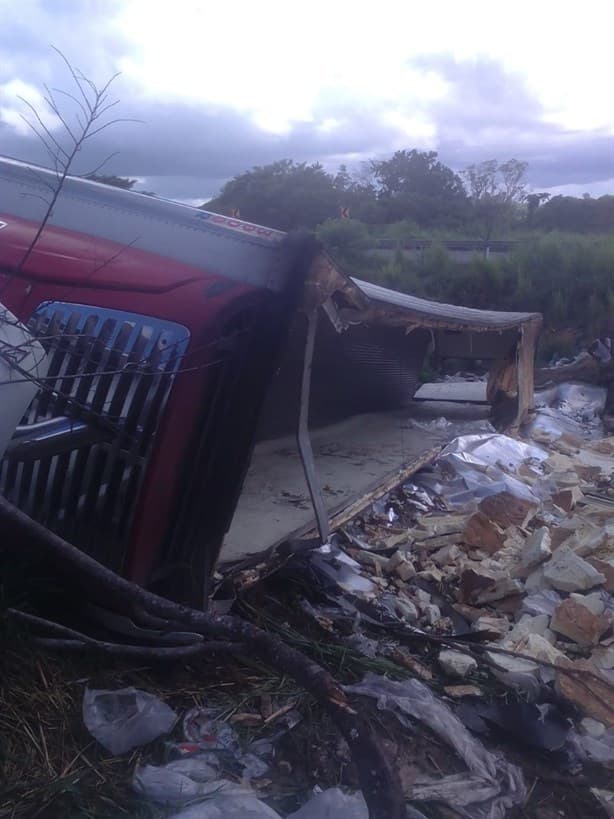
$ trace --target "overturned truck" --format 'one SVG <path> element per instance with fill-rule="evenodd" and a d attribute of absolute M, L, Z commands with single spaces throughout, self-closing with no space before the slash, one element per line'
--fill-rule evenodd
<path fill-rule="evenodd" d="M 534 351 L 542 320 L 538 314 L 483 311 L 422 300 L 355 279 L 339 267 L 309 235 L 289 235 L 221 215 L 76 178 L 68 178 L 42 232 L 38 231 L 46 213 L 45 193 L 56 181 L 52 171 L 0 158 L 0 302 L 26 326 L 46 352 L 45 371 L 24 372 L 16 356 L 0 351 L 17 379 L 28 377 L 38 389 L 8 444 L 0 468 L 0 493 L 30 516 L 131 580 L 193 602 L 205 598 L 214 566 L 315 531 L 324 540 L 335 520 L 367 494 L 370 498 L 427 459 L 431 448 L 445 439 L 445 431 L 427 430 L 409 423 L 427 356 L 489 362 L 489 377 L 478 399 L 501 425 L 518 425 L 532 404 Z M 445 383 L 434 390 L 446 398 Z"/>

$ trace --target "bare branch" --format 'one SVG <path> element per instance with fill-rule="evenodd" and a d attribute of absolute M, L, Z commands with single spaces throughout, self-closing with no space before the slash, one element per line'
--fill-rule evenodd
<path fill-rule="evenodd" d="M 247 645 L 228 641 L 213 641 L 205 642 L 202 638 L 186 645 L 146 646 L 118 643 L 93 638 L 62 624 L 15 609 L 8 609 L 7 614 L 17 621 L 58 636 L 58 638 L 34 636 L 32 641 L 41 647 L 66 650 L 79 650 L 87 647 L 103 654 L 133 658 L 157 660 L 183 660 L 210 653 L 230 653 L 234 655 L 247 653 Z"/>
<path fill-rule="evenodd" d="M 115 125 L 120 123 L 133 122 L 139 122 L 139 120 L 128 118 L 118 118 L 108 122 L 97 128 L 92 131 L 90 131 L 83 137 L 82 142 L 84 142 L 89 139 L 105 130 L 107 128 Z"/>
<path fill-rule="evenodd" d="M 43 85 L 48 95 L 44 97 L 45 101 L 60 121 L 62 125 L 75 144 L 77 142 L 77 138 L 60 110 L 58 105 L 55 101 L 52 94 L 47 85 Z"/>
<path fill-rule="evenodd" d="M 51 44 L 51 47 L 59 56 L 66 66 L 72 78 L 79 90 L 84 101 L 85 105 L 91 116 L 92 108 L 89 99 L 83 90 L 80 79 L 77 74 L 77 72 L 70 63 L 69 61 L 62 51 Z"/>
<path fill-rule="evenodd" d="M 87 118 L 88 114 L 85 108 L 75 95 L 62 89 L 56 88 L 52 88 L 55 93 L 61 94 L 74 102 L 80 109 L 84 117 Z"/>
<path fill-rule="evenodd" d="M 202 642 L 186 646 L 166 647 L 137 646 L 125 644 L 107 642 L 91 638 L 83 639 L 63 639 L 34 637 L 31 642 L 42 648 L 66 651 L 82 651 L 86 648 L 108 656 L 123 657 L 133 659 L 157 661 L 174 661 L 190 659 L 207 654 L 220 653 L 237 655 L 249 653 L 246 645 L 220 641 Z"/>
<path fill-rule="evenodd" d="M 29 246 L 13 271 L 12 276 L 6 278 L 0 290 L 0 295 L 15 275 L 19 275 L 40 239 L 51 216 L 56 202 L 61 192 L 74 160 L 86 141 L 100 133 L 110 126 L 120 122 L 137 121 L 128 119 L 117 119 L 101 122 L 102 118 L 114 107 L 118 104 L 119 100 L 108 101 L 108 90 L 119 74 L 114 74 L 100 89 L 79 69 L 73 67 L 63 52 L 53 45 L 53 49 L 65 65 L 78 91 L 78 95 L 64 91 L 57 91 L 77 105 L 76 119 L 78 131 L 62 111 L 54 91 L 44 84 L 46 93 L 45 102 L 58 120 L 67 137 L 73 143 L 70 149 L 65 148 L 44 122 L 34 106 L 26 100 L 20 97 L 33 116 L 34 123 L 24 116 L 23 119 L 39 139 L 47 151 L 54 165 L 58 183 L 54 188 L 46 183 L 52 194 L 45 214 Z M 114 154 L 112 154 L 102 161 L 93 173 L 99 171 Z"/>
<path fill-rule="evenodd" d="M 24 197 L 38 199 L 42 201 L 45 205 L 49 204 L 48 200 L 43 196 L 38 194 L 28 193 L 22 193 L 21 195 Z"/>
<path fill-rule="evenodd" d="M 18 95 L 18 99 L 27 106 L 34 116 L 40 127 L 48 139 L 52 141 L 58 151 L 62 153 L 68 158 L 68 153 L 53 135 L 47 126 L 43 122 L 35 107 L 26 99 Z M 27 118 L 23 117 L 27 123 L 28 122 Z M 37 132 L 32 125 L 34 131 Z"/>
<path fill-rule="evenodd" d="M 97 92 L 99 97 L 104 96 L 112 84 L 118 79 L 122 72 L 117 72 L 111 76 L 107 82 L 103 85 L 99 92 Z"/>
<path fill-rule="evenodd" d="M 85 177 L 92 176 L 98 173 L 113 157 L 118 155 L 120 151 L 115 151 L 106 156 L 105 160 L 104 158 L 101 163 L 92 170 L 85 174 Z"/>
<path fill-rule="evenodd" d="M 48 182 L 32 167 L 28 167 L 28 171 L 35 179 L 37 183 L 43 186 L 48 187 L 52 192 L 56 189 Z"/>
<path fill-rule="evenodd" d="M 19 115 L 24 122 L 33 132 L 41 142 L 49 154 L 51 158 L 57 166 L 58 158 L 58 154 L 48 143 L 45 138 L 32 123 L 28 120 L 26 116 L 22 114 Z"/>
<path fill-rule="evenodd" d="M 104 104 L 101 99 L 101 105 L 97 108 L 94 120 L 101 118 L 107 111 L 114 107 L 118 105 L 120 101 L 119 100 L 115 100 L 112 102 Z"/>

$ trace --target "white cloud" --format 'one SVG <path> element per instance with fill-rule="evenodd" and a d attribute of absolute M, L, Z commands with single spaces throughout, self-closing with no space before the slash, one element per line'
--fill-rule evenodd
<path fill-rule="evenodd" d="M 29 133 L 31 129 L 25 121 L 24 117 L 35 126 L 39 127 L 33 113 L 24 102 L 25 99 L 34 107 L 39 118 L 46 127 L 53 131 L 60 126 L 60 122 L 56 115 L 52 112 L 46 102 L 42 93 L 35 86 L 20 79 L 15 78 L 5 83 L 0 85 L 0 120 L 10 125 L 20 134 L 25 135 Z"/>
<path fill-rule="evenodd" d="M 611 195 L 614 190 L 614 177 L 609 179 L 587 185 L 585 184 L 569 184 L 552 187 L 547 189 L 551 196 L 561 195 L 568 196 L 581 197 L 584 193 L 589 192 L 592 197 L 595 198 L 605 195 Z"/>
<path fill-rule="evenodd" d="M 132 43 L 131 55 L 120 61 L 126 76 L 151 97 L 179 98 L 228 106 L 253 117 L 254 121 L 276 133 L 286 131 L 295 123 L 312 121 L 325 99 L 349 100 L 381 111 L 411 116 L 446 94 L 446 87 L 434 72 L 413 70 L 408 63 L 415 56 L 444 53 L 461 60 L 489 57 L 522 76 L 545 109 L 548 121 L 573 129 L 614 128 L 614 94 L 608 93 L 606 83 L 614 80 L 614 49 L 610 46 L 614 24 L 614 4 L 609 0 L 584 0 L 580 14 L 576 3 L 565 0 L 521 0 L 513 5 L 481 0 L 458 4 L 457 0 L 436 0 L 428 4 L 409 3 L 404 0 L 382 0 L 375 6 L 362 0 L 314 0 L 304 5 L 278 0 L 218 4 L 188 0 L 174 4 L 171 14 L 167 5 L 143 0 L 127 0 L 115 23 Z"/>

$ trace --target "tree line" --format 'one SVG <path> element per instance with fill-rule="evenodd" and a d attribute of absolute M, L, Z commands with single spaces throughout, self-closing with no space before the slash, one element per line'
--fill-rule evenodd
<path fill-rule="evenodd" d="M 389 225 L 405 223 L 405 232 L 428 233 L 433 231 L 487 240 L 526 230 L 555 230 L 579 232 L 602 232 L 614 229 L 614 195 L 593 199 L 587 193 L 581 198 L 530 191 L 527 180 L 528 163 L 513 158 L 502 162 L 494 159 L 473 164 L 460 172 L 455 172 L 441 161 L 435 151 L 399 150 L 388 158 L 368 161 L 358 172 L 350 172 L 344 164 L 332 174 L 319 163 L 296 162 L 286 159 L 245 171 L 226 183 L 214 199 L 201 206 L 206 209 L 226 214 L 240 213 L 241 218 L 283 230 L 303 228 L 314 229 L 328 220 L 345 216 L 382 231 Z"/>
<path fill-rule="evenodd" d="M 527 231 L 559 231 L 579 233 L 601 233 L 614 230 L 614 195 L 605 195 L 595 199 L 586 193 L 582 198 L 530 191 L 527 182 L 528 163 L 513 158 L 505 161 L 491 159 L 470 165 L 461 172 L 455 172 L 438 158 L 437 151 L 398 150 L 390 158 L 367 161 L 358 171 L 350 172 L 345 164 L 332 174 L 319 163 L 297 162 L 285 159 L 247 170 L 227 182 L 213 199 L 203 203 L 202 208 L 227 215 L 239 215 L 242 219 L 285 231 L 304 228 L 313 230 L 330 220 L 350 218 L 371 228 L 371 233 L 388 235 L 390 226 L 398 225 L 397 234 L 440 235 L 488 240 Z M 110 175 L 91 174 L 90 179 L 132 190 L 137 180 Z"/>
<path fill-rule="evenodd" d="M 528 163 L 515 159 L 482 161 L 457 173 L 440 161 L 436 152 L 405 150 L 386 159 L 369 161 L 357 174 L 342 166 L 332 175 L 318 163 L 308 164 L 285 160 L 246 171 L 224 185 L 219 195 L 202 207 L 285 230 L 301 227 L 315 229 L 319 239 L 352 274 L 415 295 L 479 308 L 540 311 L 544 316 L 546 331 L 542 336 L 541 358 L 547 360 L 552 353 L 570 353 L 595 336 L 614 332 L 614 196 L 591 197 L 551 196 L 546 192 L 530 191 L 527 180 Z M 509 255 L 486 259 L 477 253 L 471 261 L 457 261 L 438 240 L 458 237 L 488 240 L 504 237 L 522 239 Z M 435 243 L 419 257 L 402 252 L 402 240 L 412 237 L 435 239 Z M 399 239 L 398 251 L 386 255 L 370 252 L 378 238 Z"/>
<path fill-rule="evenodd" d="M 547 326 L 555 335 L 544 335 L 544 349 L 564 352 L 576 345 L 577 337 L 614 334 L 614 196 L 550 197 L 547 193 L 528 191 L 527 163 L 512 159 L 503 162 L 486 160 L 457 173 L 441 162 L 435 152 L 397 151 L 391 158 L 370 161 L 356 174 L 341 166 L 336 173 L 328 173 L 321 164 L 283 160 L 246 171 L 225 184 L 218 196 L 201 207 L 283 230 L 312 228 L 325 246 L 352 274 L 416 295 L 486 309 L 534 310 L 543 312 Z M 460 237 L 487 240 L 504 237 L 523 239 L 507 257 L 485 259 L 478 254 L 469 262 L 457 262 L 438 240 Z M 412 237 L 435 239 L 435 244 L 418 258 L 402 253 L 402 240 Z M 400 249 L 385 256 L 371 253 L 377 238 L 398 239 Z M 131 189 L 136 180 L 96 175 L 95 180 Z"/>

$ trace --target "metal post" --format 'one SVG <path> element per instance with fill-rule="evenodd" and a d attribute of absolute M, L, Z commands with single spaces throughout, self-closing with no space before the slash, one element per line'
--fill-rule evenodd
<path fill-rule="evenodd" d="M 300 399 L 300 406 L 297 436 L 298 446 L 307 484 L 315 514 L 317 525 L 322 543 L 327 543 L 330 532 L 329 521 L 323 498 L 319 480 L 316 472 L 308 425 L 309 421 L 309 414 L 311 379 L 312 366 L 318 318 L 317 310 L 308 315 L 308 319 Z"/>

